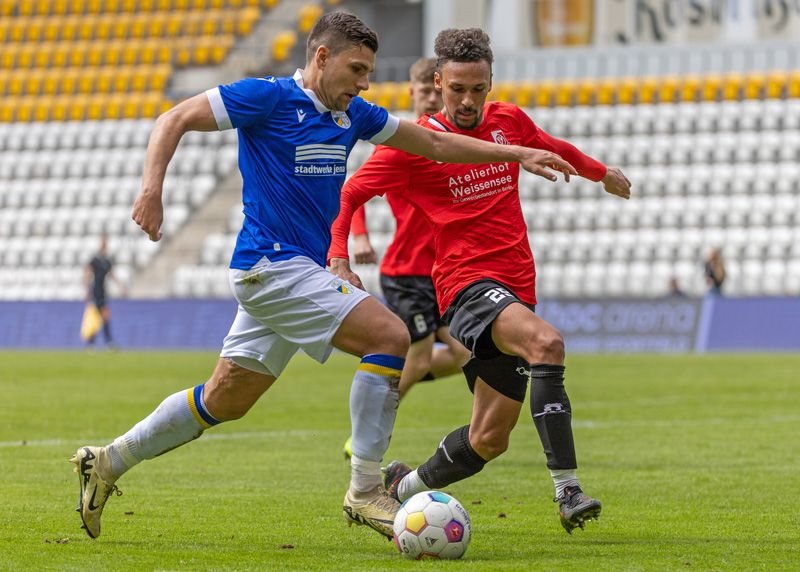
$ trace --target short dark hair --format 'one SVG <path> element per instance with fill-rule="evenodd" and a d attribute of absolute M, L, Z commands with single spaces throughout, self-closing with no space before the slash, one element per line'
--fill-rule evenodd
<path fill-rule="evenodd" d="M 324 45 L 330 49 L 332 54 L 337 54 L 353 46 L 364 46 L 374 52 L 378 52 L 378 38 L 376 33 L 353 14 L 341 11 L 334 11 L 323 15 L 316 23 L 310 33 L 307 42 L 307 61 L 311 61 L 320 45 Z"/>
<path fill-rule="evenodd" d="M 436 69 L 436 58 L 429 58 L 423 57 L 415 61 L 410 68 L 409 73 L 411 82 L 426 83 L 434 83 L 434 73 Z"/>
<path fill-rule="evenodd" d="M 434 48 L 437 59 L 437 66 L 440 70 L 443 64 L 449 61 L 462 62 L 474 62 L 485 60 L 490 66 L 493 62 L 493 54 L 491 49 L 489 36 L 480 28 L 469 28 L 467 29 L 446 29 L 439 33 L 435 40 Z"/>

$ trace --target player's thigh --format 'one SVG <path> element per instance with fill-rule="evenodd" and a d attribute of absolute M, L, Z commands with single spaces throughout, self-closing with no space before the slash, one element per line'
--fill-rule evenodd
<path fill-rule="evenodd" d="M 436 340 L 446 345 L 448 349 L 458 361 L 462 364 L 466 362 L 470 355 L 469 350 L 464 345 L 451 335 L 449 327 L 445 325 L 441 325 L 436 331 Z"/>
<path fill-rule="evenodd" d="M 340 279 L 306 257 L 299 256 L 288 260 L 273 262 L 265 259 L 249 270 L 231 270 L 231 284 L 235 296 L 248 315 L 276 335 L 304 350 L 308 355 L 320 362 L 324 362 L 331 353 L 335 336 L 352 311 L 362 303 L 372 298 L 367 293 Z M 370 330 L 360 332 L 362 338 L 368 337 Z"/>
<path fill-rule="evenodd" d="M 333 346 L 348 353 L 359 356 L 374 353 L 380 353 L 405 357 L 409 346 L 409 336 L 405 327 L 398 317 L 372 296 L 367 296 L 352 309 L 345 317 L 336 331 L 332 341 Z"/>
<path fill-rule="evenodd" d="M 519 356 L 531 363 L 562 363 L 564 358 L 564 343 L 560 332 L 553 326 L 535 314 L 532 310 L 521 304 L 511 304 L 502 310 L 492 323 L 491 336 L 495 345 L 502 353 Z"/>
<path fill-rule="evenodd" d="M 511 398 L 497 391 L 479 378 L 475 381 L 473 408 L 470 425 L 470 442 L 476 450 L 482 452 L 486 457 L 493 458 L 506 450 L 510 434 L 517 422 L 523 402 Z"/>

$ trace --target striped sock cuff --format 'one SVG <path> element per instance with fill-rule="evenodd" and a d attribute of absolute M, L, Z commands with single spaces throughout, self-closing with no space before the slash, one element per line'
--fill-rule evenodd
<path fill-rule="evenodd" d="M 363 357 L 358 367 L 358 370 L 385 376 L 394 377 L 400 377 L 405 362 L 405 358 L 384 354 L 368 354 Z"/>
<path fill-rule="evenodd" d="M 187 396 L 189 408 L 196 419 L 204 428 L 209 428 L 220 423 L 220 421 L 214 418 L 208 411 L 205 406 L 202 395 L 204 384 L 201 384 L 193 388 L 187 389 Z"/>

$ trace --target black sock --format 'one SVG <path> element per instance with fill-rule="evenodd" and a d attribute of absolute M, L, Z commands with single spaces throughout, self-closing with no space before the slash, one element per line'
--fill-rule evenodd
<path fill-rule="evenodd" d="M 577 465 L 571 423 L 571 410 L 569 400 L 564 385 L 564 366 L 537 364 L 531 366 L 531 414 L 547 458 L 548 469 L 576 469 Z"/>
<path fill-rule="evenodd" d="M 417 468 L 417 472 L 425 485 L 433 489 L 440 489 L 471 476 L 482 470 L 486 462 L 472 447 L 469 442 L 469 424 L 453 431 L 443 439 L 434 455 L 427 461 Z"/>
<path fill-rule="evenodd" d="M 106 343 L 110 343 L 113 341 L 112 340 L 109 321 L 105 321 L 103 324 L 103 332 Z"/>

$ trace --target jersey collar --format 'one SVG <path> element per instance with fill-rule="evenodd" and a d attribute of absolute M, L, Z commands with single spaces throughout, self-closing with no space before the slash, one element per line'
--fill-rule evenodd
<path fill-rule="evenodd" d="M 293 78 L 298 87 L 307 95 L 314 105 L 317 111 L 322 114 L 330 111 L 318 98 L 312 89 L 306 89 L 304 86 L 302 74 L 302 70 L 298 68 L 294 74 Z"/>

